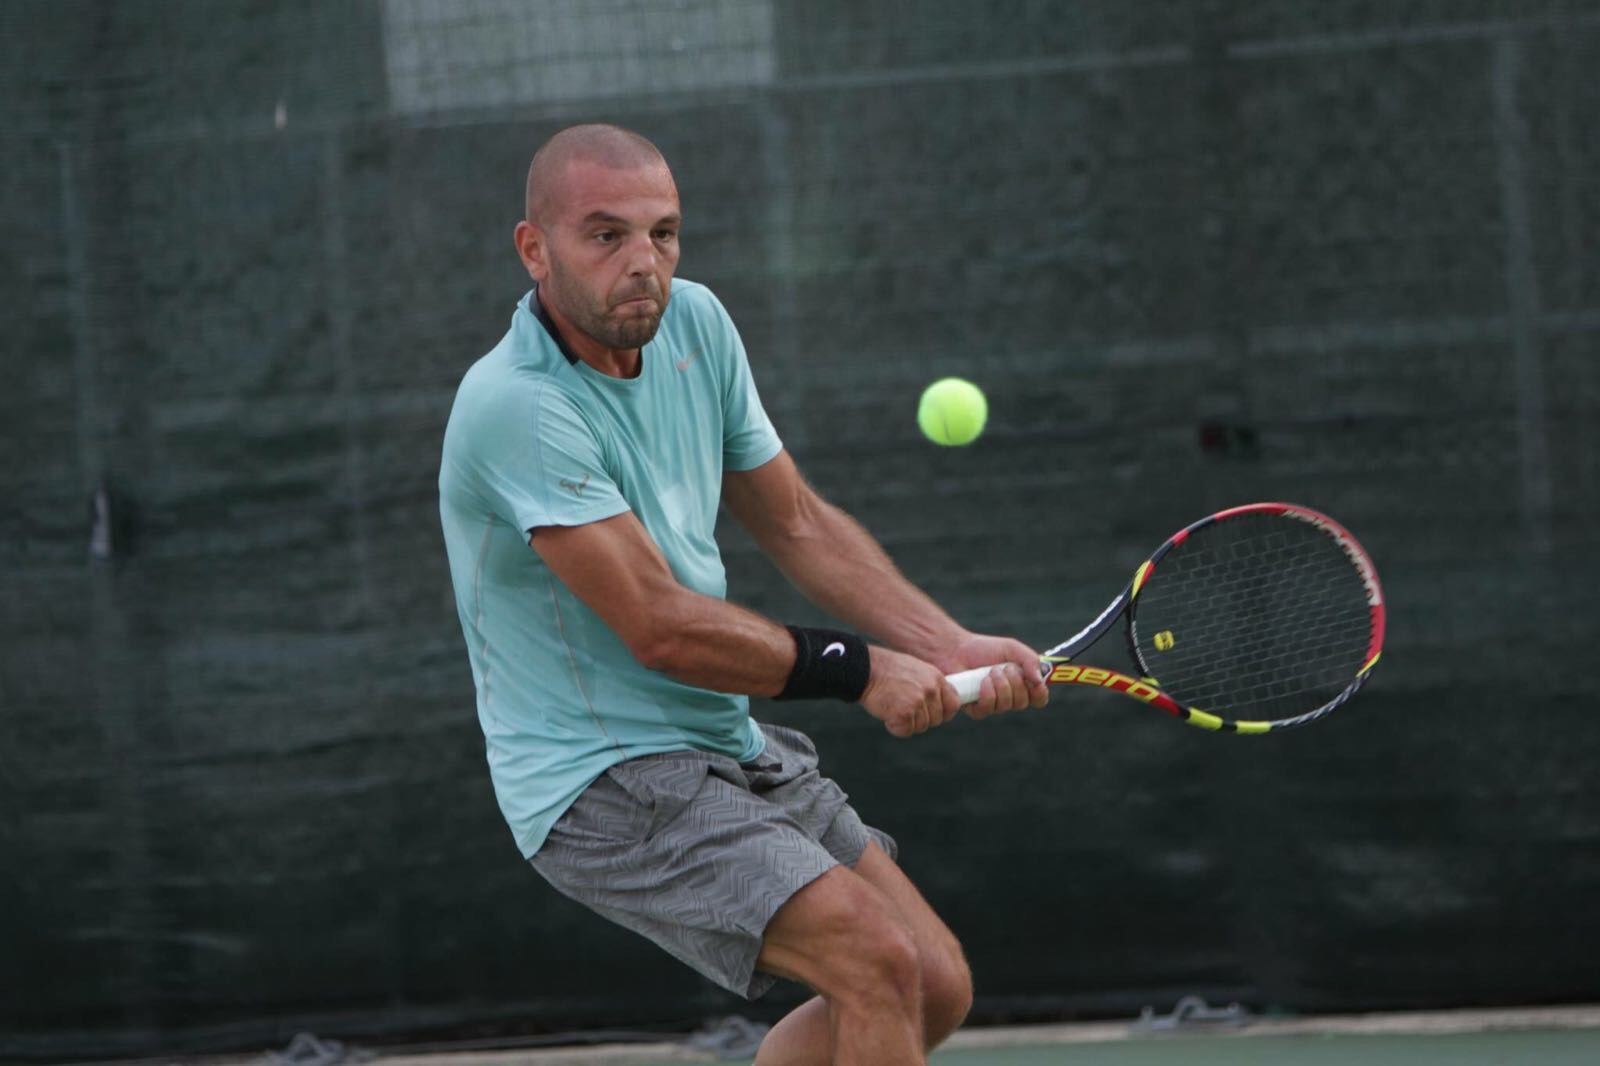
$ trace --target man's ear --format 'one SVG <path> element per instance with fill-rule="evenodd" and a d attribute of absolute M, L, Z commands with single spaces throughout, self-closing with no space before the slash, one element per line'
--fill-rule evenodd
<path fill-rule="evenodd" d="M 519 255 L 530 276 L 536 281 L 543 282 L 548 271 L 545 242 L 546 238 L 543 230 L 527 220 L 521 220 L 514 229 L 514 241 Z"/>

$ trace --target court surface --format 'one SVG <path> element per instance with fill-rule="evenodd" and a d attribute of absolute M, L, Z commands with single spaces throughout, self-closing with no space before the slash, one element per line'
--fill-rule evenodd
<path fill-rule="evenodd" d="M 1593 1066 L 1600 1063 L 1600 1005 L 1512 1010 L 1475 1010 L 1262 1020 L 1243 1027 L 1196 1032 L 1136 1033 L 1123 1022 L 963 1030 L 929 1060 L 935 1066 L 1348 1066 Z M 681 1045 L 657 1044 L 538 1050 L 523 1049 L 461 1054 L 408 1055 L 396 1048 L 376 1059 L 375 1066 L 666 1066 L 688 1062 L 749 1064 L 749 1059 L 722 1060 Z"/>
<path fill-rule="evenodd" d="M 929 1062 L 945 1066 L 1150 1066 L 1173 1064 L 1196 1066 L 1440 1066 L 1590 1066 L 1600 1063 L 1600 1030 L 1579 1030 L 1400 1036 L 1312 1035 L 1229 1039 L 1219 1036 L 1138 1038 L 1111 1043 L 1070 1045 L 973 1048 L 934 1053 Z"/>

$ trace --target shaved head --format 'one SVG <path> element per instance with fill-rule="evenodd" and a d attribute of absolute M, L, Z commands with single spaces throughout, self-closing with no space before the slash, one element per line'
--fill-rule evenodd
<path fill-rule="evenodd" d="M 610 124 L 587 124 L 567 128 L 553 135 L 535 154 L 528 172 L 525 193 L 525 217 L 530 223 L 543 226 L 551 206 L 560 195 L 562 179 L 570 163 L 582 161 L 617 170 L 654 166 L 666 167 L 665 159 L 650 141 L 637 133 Z"/>
<path fill-rule="evenodd" d="M 671 281 L 679 260 L 680 202 L 672 173 L 658 149 L 641 135 L 610 124 L 573 125 L 555 134 L 536 152 L 528 172 L 524 218 L 513 230 L 518 253 L 535 284 L 537 300 L 578 356 L 605 372 L 627 377 L 637 374 L 643 346 L 654 336 L 671 297 Z"/>

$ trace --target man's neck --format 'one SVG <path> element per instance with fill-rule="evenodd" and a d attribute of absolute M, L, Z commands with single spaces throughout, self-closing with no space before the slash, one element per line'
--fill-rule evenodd
<path fill-rule="evenodd" d="M 596 341 L 580 330 L 563 314 L 542 296 L 539 285 L 535 285 L 533 299 L 536 315 L 570 363 L 581 361 L 599 373 L 619 379 L 630 379 L 638 376 L 642 368 L 641 349 L 612 349 Z"/>

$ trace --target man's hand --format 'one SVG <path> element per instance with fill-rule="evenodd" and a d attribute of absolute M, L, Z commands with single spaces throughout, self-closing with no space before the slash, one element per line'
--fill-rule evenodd
<path fill-rule="evenodd" d="M 959 700 L 953 687 L 944 680 L 944 672 L 938 667 L 911 656 L 874 645 L 869 647 L 872 674 L 860 701 L 872 716 L 881 720 L 890 734 L 902 738 L 920 733 L 949 721 L 960 709 Z"/>
<path fill-rule="evenodd" d="M 980 719 L 993 714 L 1027 708 L 1042 709 L 1049 701 L 1049 691 L 1039 672 L 1039 656 L 1035 651 L 1015 639 L 969 633 L 965 633 L 952 649 L 934 659 L 935 665 L 949 673 L 996 664 L 982 683 L 978 701 L 964 708 L 969 717 Z"/>

